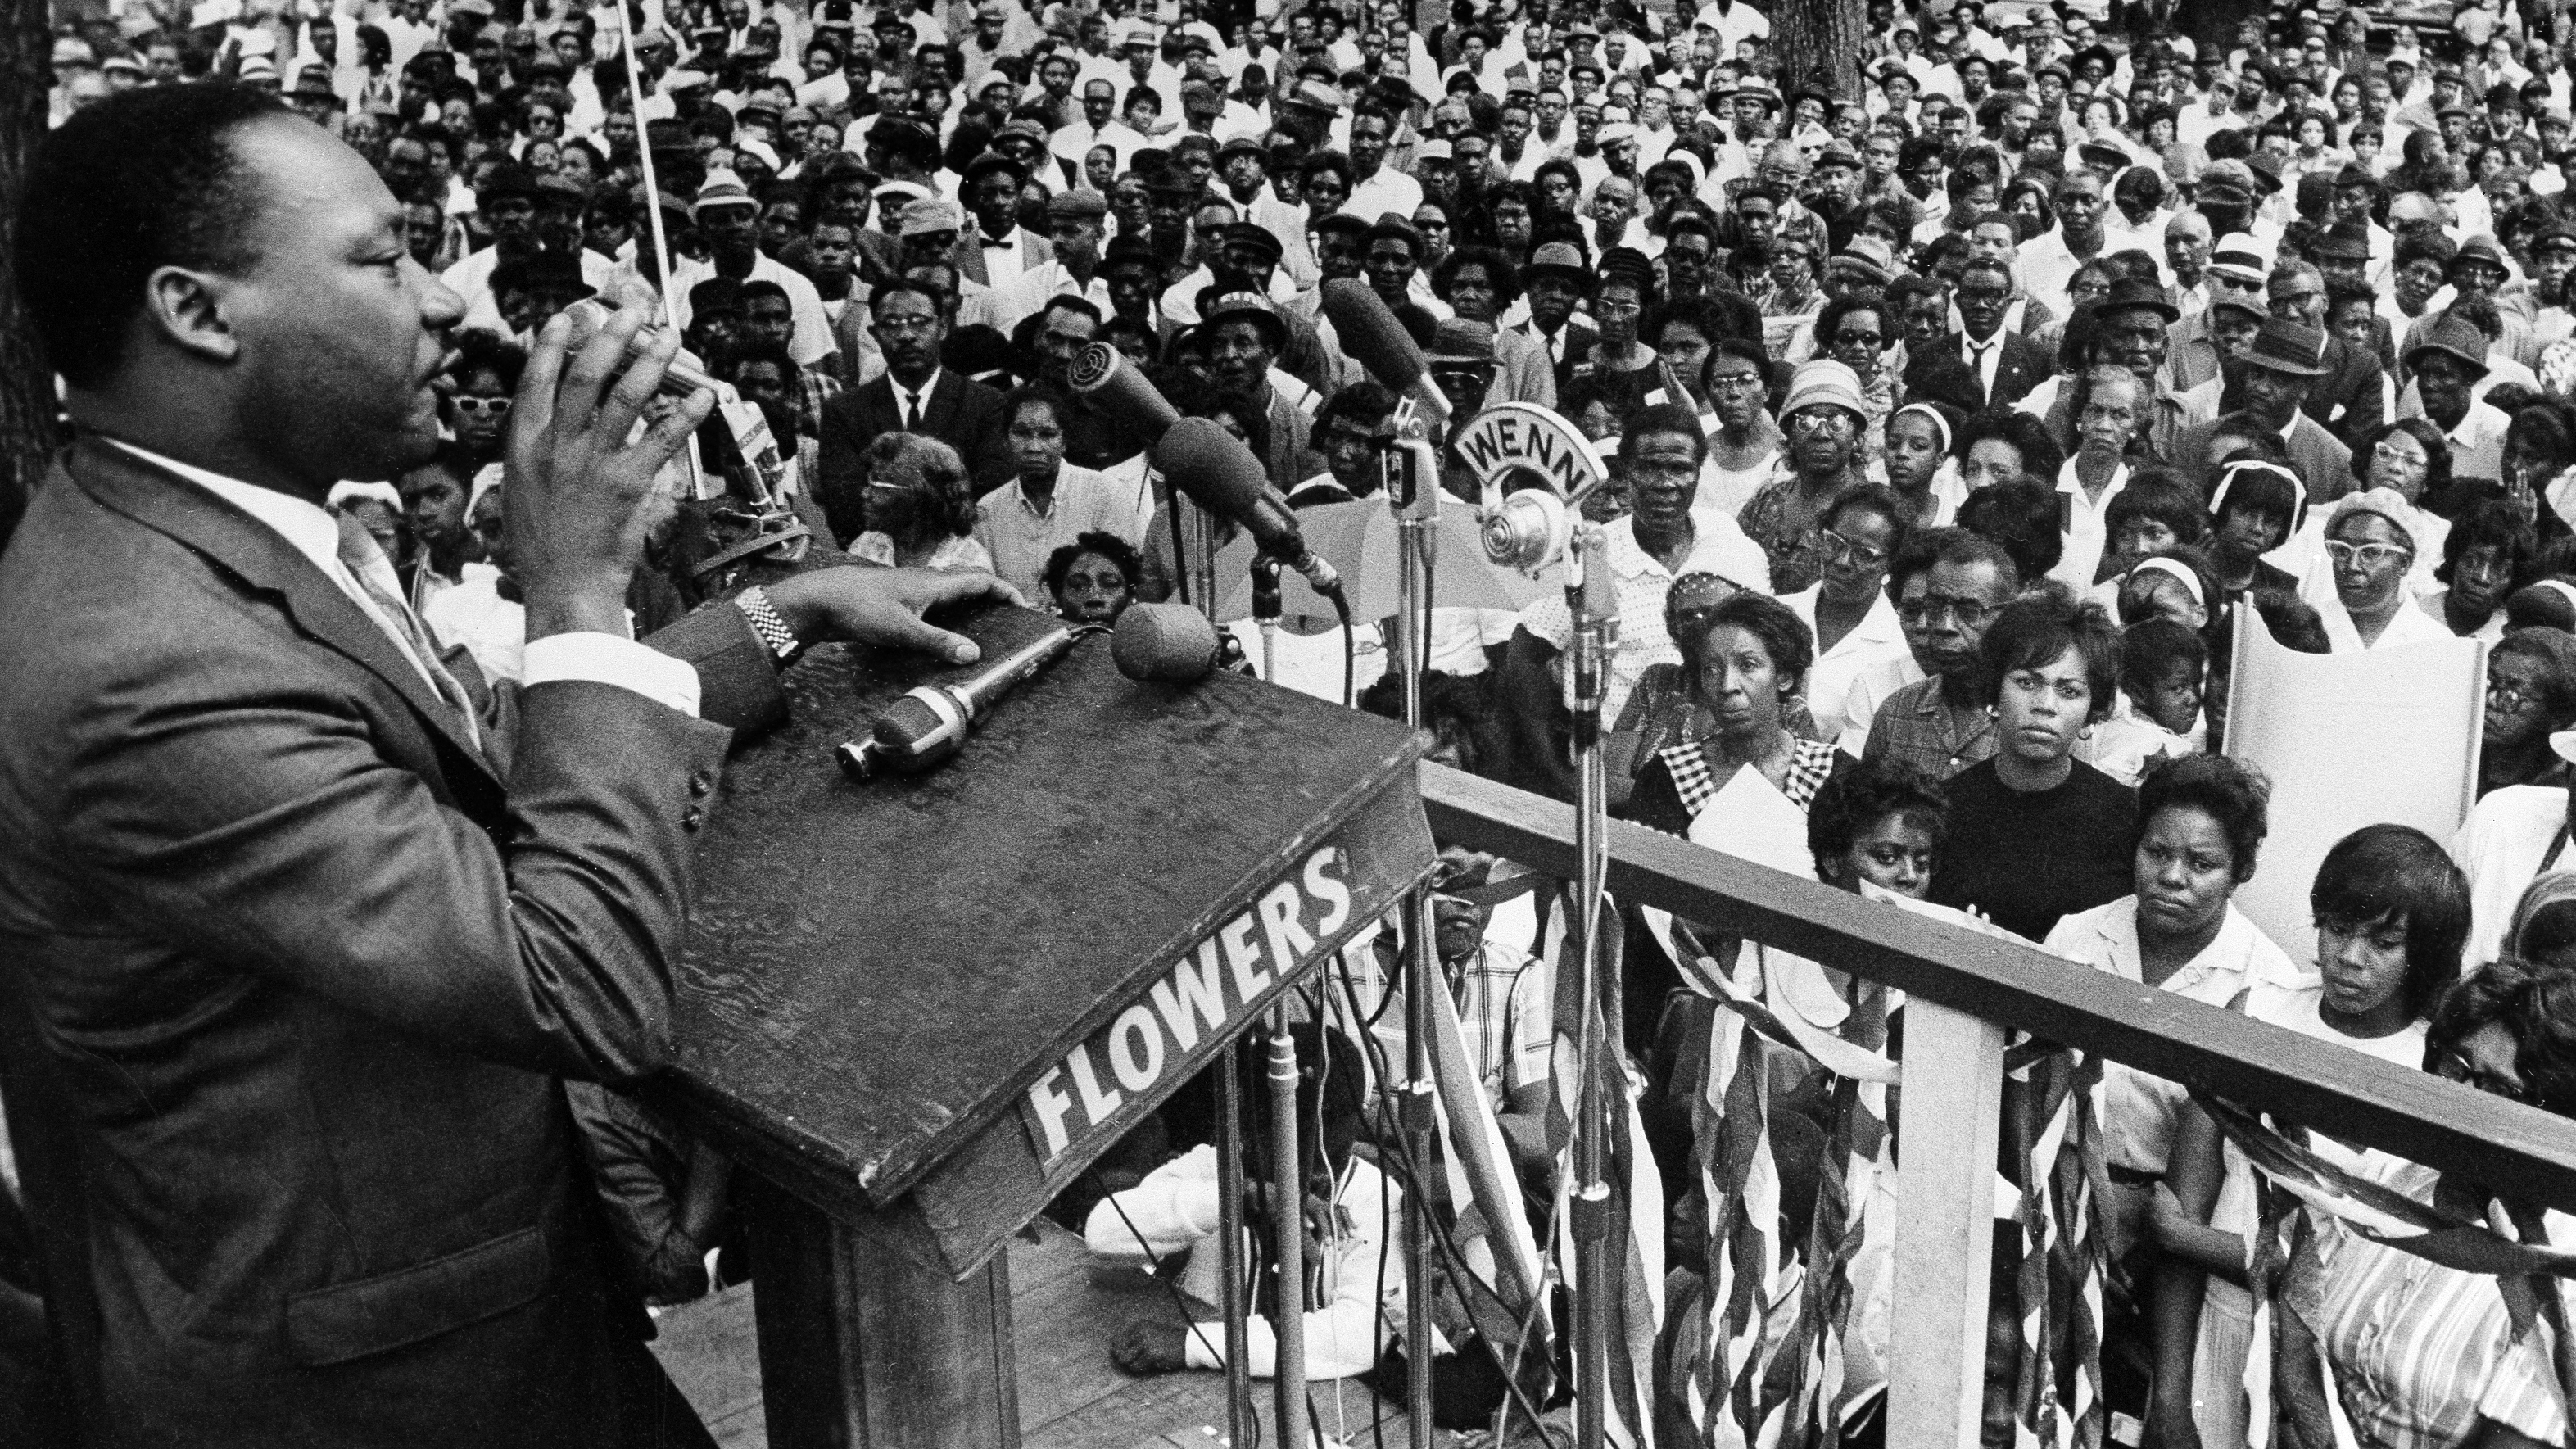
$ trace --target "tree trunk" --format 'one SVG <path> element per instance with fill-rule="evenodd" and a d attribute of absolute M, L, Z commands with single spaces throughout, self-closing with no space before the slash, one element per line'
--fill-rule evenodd
<path fill-rule="evenodd" d="M 9 538 L 57 443 L 57 406 L 51 371 L 45 362 L 19 297 L 13 244 L 0 238 L 0 545 Z M 47 129 L 51 42 L 47 0 L 0 0 L 0 237 L 14 224 L 29 159 Z"/>
<path fill-rule="evenodd" d="M 1771 8 L 1772 44 L 1776 59 L 1775 83 L 1786 102 L 1802 89 L 1819 89 L 1841 100 L 1859 99 L 1864 93 L 1859 67 L 1867 26 L 1865 0 L 1797 0 Z"/>

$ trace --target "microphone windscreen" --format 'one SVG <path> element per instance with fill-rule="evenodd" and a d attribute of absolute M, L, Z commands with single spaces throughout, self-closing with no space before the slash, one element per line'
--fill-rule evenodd
<path fill-rule="evenodd" d="M 1423 376 L 1427 365 L 1423 351 L 1384 302 L 1363 280 L 1336 277 L 1323 283 L 1320 309 L 1333 324 L 1342 350 L 1379 382 L 1400 394 L 1410 391 Z"/>
<path fill-rule="evenodd" d="M 1215 626 L 1198 610 L 1181 603 L 1139 603 L 1129 605 L 1112 631 L 1111 657 L 1121 673 L 1132 680 L 1192 684 L 1214 672 L 1221 647 Z"/>
<path fill-rule="evenodd" d="M 1269 484 L 1265 468 L 1244 443 L 1211 418 L 1189 417 L 1175 421 L 1152 447 L 1152 465 L 1175 488 L 1208 511 L 1240 523 L 1249 523 Z"/>
<path fill-rule="evenodd" d="M 1178 412 L 1126 357 L 1107 343 L 1093 343 L 1083 348 L 1071 363 L 1068 379 L 1073 390 L 1088 397 L 1113 420 L 1140 433 L 1151 446 L 1180 418 Z"/>

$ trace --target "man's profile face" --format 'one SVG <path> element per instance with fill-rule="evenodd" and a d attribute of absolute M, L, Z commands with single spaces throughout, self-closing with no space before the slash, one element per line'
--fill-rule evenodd
<path fill-rule="evenodd" d="M 430 386 L 449 350 L 448 333 L 462 317 L 463 302 L 411 257 L 402 206 L 357 153 L 304 120 L 280 117 L 250 121 L 230 133 L 235 153 L 260 200 L 241 241 L 252 262 L 236 275 L 204 273 L 210 299 L 223 323 L 239 405 L 237 423 L 270 450 L 294 450 L 276 461 L 300 477 L 384 480 L 431 454 L 439 438 L 437 397 Z"/>

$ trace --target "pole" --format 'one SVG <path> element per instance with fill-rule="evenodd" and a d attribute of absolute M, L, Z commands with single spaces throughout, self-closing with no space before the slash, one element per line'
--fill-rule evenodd
<path fill-rule="evenodd" d="M 1575 904 L 1577 968 L 1581 973 L 1580 1079 L 1575 1144 L 1576 1185 L 1570 1210 L 1570 1225 L 1576 1246 L 1577 1281 L 1575 1287 L 1577 1449 L 1600 1449 L 1605 1441 L 1610 1311 L 1616 1297 L 1608 1248 L 1613 1204 L 1607 1177 L 1607 1121 L 1612 1105 L 1603 1098 L 1603 1052 L 1617 1049 L 1602 1029 L 1607 994 L 1600 978 L 1600 938 L 1606 871 L 1606 783 L 1601 734 L 1607 663 L 1617 618 L 1605 536 L 1597 526 L 1583 523 L 1575 532 L 1567 589 L 1574 620 L 1573 665 L 1576 684 L 1573 720 L 1578 776 L 1577 844 L 1580 869 Z"/>
<path fill-rule="evenodd" d="M 1434 949 L 1436 939 L 1429 886 L 1420 884 L 1405 896 L 1405 951 L 1402 969 L 1406 1006 L 1408 1080 L 1399 1099 L 1398 1122 L 1406 1153 L 1409 1184 L 1405 1205 L 1407 1417 L 1408 1449 L 1432 1449 L 1432 1330 L 1428 1311 L 1434 1252 L 1427 1186 L 1432 1178 L 1435 1134 L 1432 991 L 1445 989 Z M 1424 673 L 1429 659 L 1426 610 L 1436 546 L 1440 496 L 1428 443 L 1429 426 L 1407 400 L 1397 413 L 1397 434 L 1384 456 L 1385 490 L 1398 522 L 1400 593 L 1396 647 L 1405 725 L 1416 730 L 1423 726 Z"/>
<path fill-rule="evenodd" d="M 629 85 L 629 108 L 635 118 L 639 162 L 645 187 L 651 240 L 655 251 L 664 324 L 675 337 L 681 333 L 671 276 L 671 258 L 660 205 L 660 191 L 651 156 L 651 146 L 641 108 L 643 87 L 627 0 L 616 0 L 610 7 L 617 16 L 624 67 Z"/>
<path fill-rule="evenodd" d="M 1308 1449 L 1304 1318 L 1308 1302 L 1305 1268 L 1305 1186 L 1298 1140 L 1298 1065 L 1285 1001 L 1271 1008 L 1268 1058 L 1272 1131 L 1272 1207 L 1277 1286 L 1274 1311 L 1274 1385 L 1279 1449 Z"/>
<path fill-rule="evenodd" d="M 1235 1046 L 1230 1044 L 1218 1057 L 1219 1085 L 1218 1159 L 1220 1183 L 1221 1268 L 1224 1276 L 1222 1309 L 1225 1340 L 1229 1449 L 1251 1449 L 1256 1437 L 1248 1363 L 1246 1231 L 1246 1189 L 1240 1060 Z M 1192 600 L 1213 623 L 1215 618 L 1213 518 L 1174 490 L 1169 490 L 1169 505 L 1183 521 L 1183 556 L 1174 565 L 1190 579 Z"/>

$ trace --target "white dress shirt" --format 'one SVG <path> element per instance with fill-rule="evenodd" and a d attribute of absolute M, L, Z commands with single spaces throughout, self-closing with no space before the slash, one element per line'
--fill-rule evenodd
<path fill-rule="evenodd" d="M 280 536 L 369 617 L 412 665 L 435 696 L 446 698 L 426 662 L 412 649 L 404 626 L 387 616 L 340 558 L 340 524 L 327 510 L 301 498 L 220 475 L 111 438 L 116 446 L 207 490 Z M 521 682 L 530 687 L 546 682 L 580 680 L 618 685 L 694 717 L 699 712 L 700 684 L 693 666 L 627 638 L 595 631 L 571 631 L 527 642 Z M 379 557 L 385 575 L 377 583 L 397 599 L 402 590 L 389 565 Z"/>
<path fill-rule="evenodd" d="M 2063 581 L 2080 597 L 2093 586 L 2107 542 L 2107 509 L 2125 487 L 2131 475 L 2125 462 L 2117 466 L 2109 483 L 2097 497 L 2089 497 L 2078 477 L 2076 459 L 2070 458 L 2062 466 L 2056 490 L 2068 498 L 2067 526 L 2064 534 L 2062 560 L 2049 576 Z"/>

